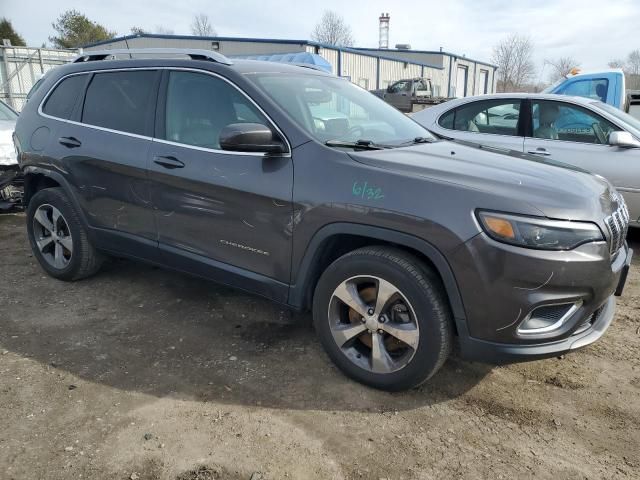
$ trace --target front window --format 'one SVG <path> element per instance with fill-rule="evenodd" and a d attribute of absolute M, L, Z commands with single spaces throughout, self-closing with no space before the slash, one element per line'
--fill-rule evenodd
<path fill-rule="evenodd" d="M 532 106 L 532 117 L 533 137 L 542 139 L 567 141 L 583 143 L 600 144 L 608 144 L 609 133 L 618 129 L 611 122 L 579 106 L 560 102 L 546 101 L 533 101 Z"/>
<path fill-rule="evenodd" d="M 259 110 L 242 94 L 233 86 L 221 79 L 208 74 L 184 71 L 170 71 L 166 98 L 164 139 L 175 142 L 211 149 L 220 149 L 219 139 L 221 131 L 230 124 L 245 123 L 257 123 L 269 126 L 269 123 Z"/>
<path fill-rule="evenodd" d="M 427 130 L 382 100 L 347 81 L 333 77 L 299 74 L 252 74 L 247 76 L 295 120 L 297 124 L 320 142 L 335 141 L 354 142 L 363 141 L 394 146 L 409 142 L 419 137 L 436 140 Z"/>
<path fill-rule="evenodd" d="M 585 97 L 606 102 L 609 82 L 606 78 L 602 78 L 600 79 L 587 79 L 568 82 L 566 86 L 560 89 L 557 93 L 565 95 Z"/>

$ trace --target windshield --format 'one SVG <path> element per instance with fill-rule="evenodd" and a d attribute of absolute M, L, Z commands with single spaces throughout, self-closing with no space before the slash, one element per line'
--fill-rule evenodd
<path fill-rule="evenodd" d="M 640 139 L 640 120 L 635 118 L 628 114 L 611 105 L 600 102 L 593 102 L 592 106 L 593 105 L 600 109 L 602 109 L 629 128 L 630 132 L 637 138 Z"/>
<path fill-rule="evenodd" d="M 417 138 L 436 140 L 433 136 L 421 126 L 382 100 L 348 81 L 334 77 L 299 74 L 252 74 L 248 76 L 271 98 L 314 138 L 323 143 L 336 141 L 343 142 L 352 142 L 363 141 L 386 146 L 396 146 L 409 143 Z"/>
<path fill-rule="evenodd" d="M 0 102 L 0 120 L 17 120 L 18 116 L 14 111 L 10 109 L 7 105 L 2 102 Z"/>

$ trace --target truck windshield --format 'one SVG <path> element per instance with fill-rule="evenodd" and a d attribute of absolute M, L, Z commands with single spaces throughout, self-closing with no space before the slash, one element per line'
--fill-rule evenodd
<path fill-rule="evenodd" d="M 593 102 L 593 105 L 600 109 L 605 111 L 619 121 L 619 123 L 623 123 L 636 138 L 640 139 L 640 120 L 616 108 L 611 105 L 600 102 Z"/>
<path fill-rule="evenodd" d="M 254 83 L 290 115 L 292 119 L 313 137 L 323 143 L 330 141 L 336 146 L 338 142 L 365 142 L 388 146 L 405 146 L 417 139 L 424 141 L 436 140 L 427 130 L 379 98 L 346 80 L 328 76 L 297 74 L 249 74 L 248 76 Z"/>

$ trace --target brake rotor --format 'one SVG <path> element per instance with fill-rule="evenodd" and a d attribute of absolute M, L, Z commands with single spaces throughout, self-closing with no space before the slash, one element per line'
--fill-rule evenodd
<path fill-rule="evenodd" d="M 377 288 L 374 286 L 370 286 L 359 290 L 360 297 L 366 304 L 373 305 L 377 297 Z M 385 333 L 384 343 L 388 353 L 399 349 L 406 348 L 405 344 Z M 356 311 L 351 308 L 349 308 L 348 316 L 351 323 L 354 324 L 362 324 L 361 316 Z M 369 348 L 372 348 L 372 344 L 371 335 L 367 334 L 363 334 L 357 339 Z"/>

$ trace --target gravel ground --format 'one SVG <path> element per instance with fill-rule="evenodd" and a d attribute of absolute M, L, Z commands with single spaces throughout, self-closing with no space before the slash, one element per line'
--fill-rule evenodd
<path fill-rule="evenodd" d="M 0 479 L 284 479 L 581 478 L 640 478 L 640 256 L 636 256 L 624 296 L 619 300 L 616 320 L 601 342 L 566 357 L 498 368 L 451 358 L 437 376 L 419 389 L 394 395 L 369 389 L 347 379 L 334 368 L 314 338 L 309 316 L 290 313 L 262 299 L 178 274 L 126 261 L 114 261 L 93 278 L 77 283 L 63 283 L 45 276 L 28 250 L 23 215 L 0 216 Z M 629 240 L 640 253 L 640 234 Z"/>

